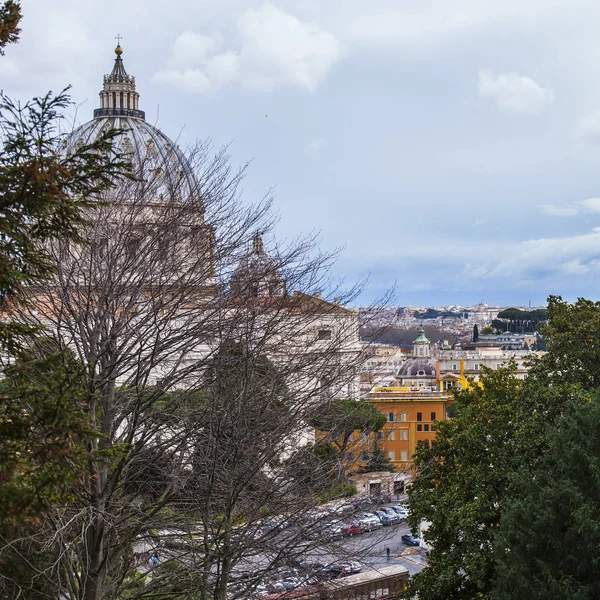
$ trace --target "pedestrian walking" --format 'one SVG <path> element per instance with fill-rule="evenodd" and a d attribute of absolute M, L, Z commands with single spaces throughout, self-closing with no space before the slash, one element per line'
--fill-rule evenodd
<path fill-rule="evenodd" d="M 152 562 L 153 566 L 157 566 L 158 562 L 158 555 L 156 552 L 152 557 Z"/>
<path fill-rule="evenodd" d="M 389 562 L 391 558 L 391 552 L 389 547 L 386 547 L 386 553 L 387 561 Z"/>

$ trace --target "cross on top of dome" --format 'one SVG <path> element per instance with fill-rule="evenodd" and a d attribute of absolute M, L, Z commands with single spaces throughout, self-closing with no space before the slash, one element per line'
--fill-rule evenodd
<path fill-rule="evenodd" d="M 121 38 L 120 34 L 116 36 L 118 43 L 115 49 L 116 56 L 114 65 L 111 73 L 104 76 L 103 83 L 103 89 L 100 93 L 100 108 L 94 111 L 94 117 L 119 116 L 127 116 L 145 119 L 145 113 L 139 109 L 139 94 L 136 90 L 135 77 L 128 75 L 125 69 L 122 58 L 123 50 L 120 44 Z"/>

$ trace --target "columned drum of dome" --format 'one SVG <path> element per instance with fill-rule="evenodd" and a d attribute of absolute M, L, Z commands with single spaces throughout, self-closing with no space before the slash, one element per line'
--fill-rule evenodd
<path fill-rule="evenodd" d="M 144 111 L 139 109 L 139 94 L 136 90 L 135 77 L 127 75 L 122 58 L 123 50 L 119 44 L 115 49 L 116 57 L 112 72 L 104 77 L 102 90 L 99 95 L 101 107 L 94 110 L 94 118 L 74 131 L 68 142 L 67 151 L 75 146 L 90 143 L 102 133 L 115 128 L 123 132 L 114 139 L 113 147 L 128 157 L 132 164 L 135 174 L 147 181 L 151 179 L 154 185 L 147 186 L 154 197 L 154 201 L 200 202 L 201 196 L 198 183 L 190 163 L 178 146 L 160 130 L 146 122 Z"/>

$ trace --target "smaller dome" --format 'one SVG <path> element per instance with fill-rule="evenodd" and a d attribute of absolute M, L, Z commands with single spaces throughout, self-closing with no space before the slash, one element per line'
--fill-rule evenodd
<path fill-rule="evenodd" d="M 436 373 L 434 364 L 429 360 L 425 358 L 414 357 L 406 360 L 397 372 L 397 376 L 401 378 L 422 377 L 435 377 Z"/>
<path fill-rule="evenodd" d="M 265 297 L 284 296 L 286 292 L 285 284 L 275 261 L 267 253 L 264 248 L 264 244 L 260 233 L 253 238 L 252 249 L 246 257 L 240 262 L 231 279 L 231 292 L 238 297 Z"/>

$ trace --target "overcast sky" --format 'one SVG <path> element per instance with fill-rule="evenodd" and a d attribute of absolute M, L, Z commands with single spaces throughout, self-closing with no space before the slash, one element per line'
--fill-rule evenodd
<path fill-rule="evenodd" d="M 368 302 L 396 281 L 398 304 L 543 303 L 548 294 L 599 299 L 600 287 L 600 2 L 589 0 L 303 0 L 97 0 L 23 0 L 22 39 L 0 58 L 0 86 L 9 95 L 25 98 L 70 85 L 82 122 L 92 117 L 104 74 L 111 71 L 116 34 L 121 33 L 126 70 L 136 76 L 141 106 L 149 120 L 183 145 L 209 137 L 218 145 L 233 140 L 232 153 L 236 164 L 254 159 L 244 187 L 247 200 L 257 199 L 275 185 L 280 238 L 320 230 L 324 250 L 345 246 L 335 270 L 350 281 L 370 274 L 370 284 L 361 301 Z"/>

